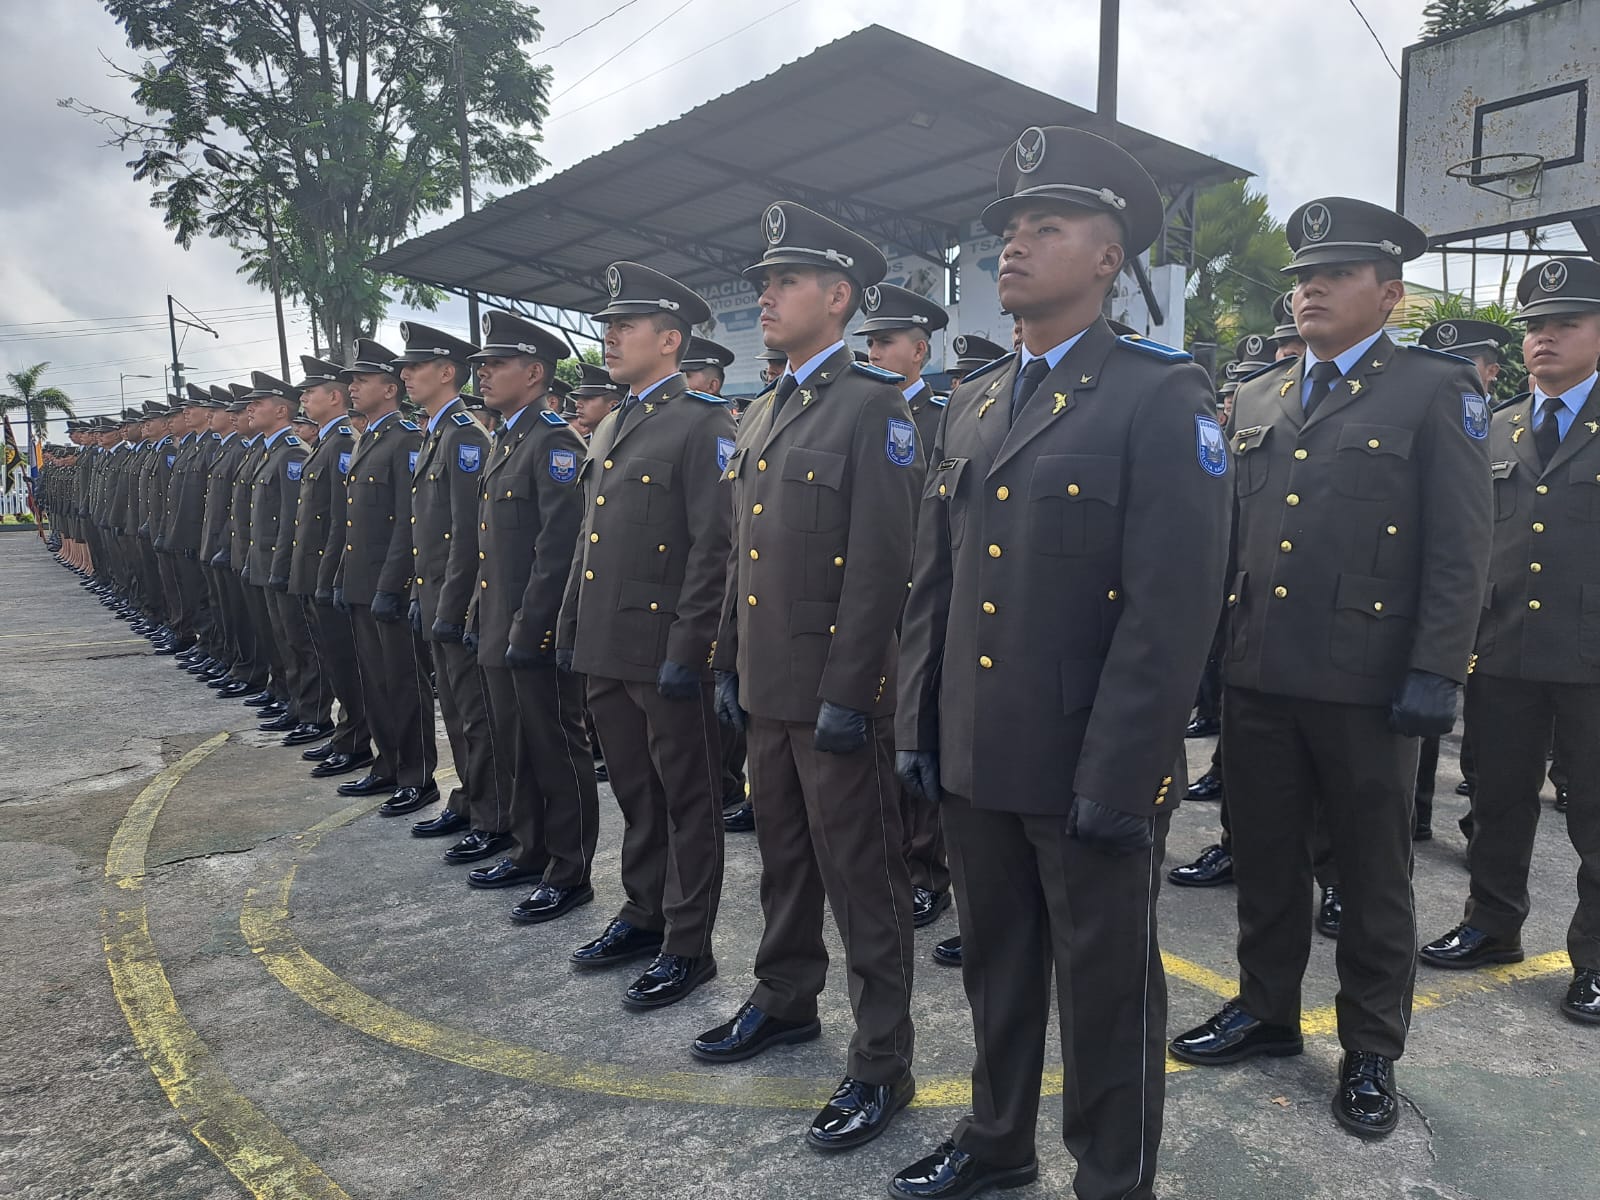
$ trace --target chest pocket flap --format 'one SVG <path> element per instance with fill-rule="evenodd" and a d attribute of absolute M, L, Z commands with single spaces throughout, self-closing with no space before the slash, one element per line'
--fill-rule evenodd
<path fill-rule="evenodd" d="M 943 459 L 929 472 L 924 493 L 924 498 L 936 498 L 947 501 L 955 498 L 958 493 L 962 477 L 969 461 L 965 458 Z"/>
<path fill-rule="evenodd" d="M 1491 463 L 1491 478 L 1498 481 L 1508 480 L 1512 475 L 1516 466 L 1515 461 L 1498 461 Z"/>
<path fill-rule="evenodd" d="M 797 447 L 790 450 L 785 459 L 782 475 L 782 480 L 830 488 L 836 491 L 842 487 L 846 459 L 844 455 L 821 450 Z"/>
<path fill-rule="evenodd" d="M 1120 458 L 1104 455 L 1044 455 L 1037 460 L 1031 479 L 1030 494 L 1031 499 L 1060 498 L 1071 504 L 1094 502 L 1112 506 L 1119 506 L 1122 465 Z"/>
<path fill-rule="evenodd" d="M 1338 450 L 1357 449 L 1374 456 L 1392 456 L 1404 459 L 1410 457 L 1414 435 L 1412 430 L 1394 426 L 1363 424 L 1350 424 L 1341 428 L 1338 443 Z"/>
<path fill-rule="evenodd" d="M 670 489 L 672 485 L 673 464 L 667 461 L 642 458 L 634 458 L 623 464 L 623 476 L 625 480 Z"/>
<path fill-rule="evenodd" d="M 1271 433 L 1273 427 L 1269 425 L 1260 425 L 1237 431 L 1234 436 L 1234 449 L 1237 454 L 1242 455 L 1249 454 L 1261 448 Z"/>

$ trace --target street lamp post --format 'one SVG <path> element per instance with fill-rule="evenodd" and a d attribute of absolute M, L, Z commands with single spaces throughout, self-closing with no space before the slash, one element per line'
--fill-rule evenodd
<path fill-rule="evenodd" d="M 126 409 L 126 402 L 124 381 L 128 378 L 145 379 L 152 379 L 156 377 L 149 374 L 119 373 L 119 394 L 121 402 L 121 408 Z"/>

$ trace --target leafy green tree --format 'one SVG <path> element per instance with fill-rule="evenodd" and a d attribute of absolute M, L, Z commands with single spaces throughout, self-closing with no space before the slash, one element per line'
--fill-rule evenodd
<path fill-rule="evenodd" d="M 1250 190 L 1243 180 L 1218 185 L 1204 191 L 1197 197 L 1194 236 L 1195 266 L 1190 276 L 1185 312 L 1186 340 L 1218 342 L 1222 361 L 1230 357 L 1228 350 L 1237 339 L 1251 332 L 1268 332 L 1273 328 L 1272 305 L 1290 284 L 1280 272 L 1291 256 L 1282 226 L 1269 215 L 1266 195 Z"/>
<path fill-rule="evenodd" d="M 560 379 L 574 386 L 578 385 L 581 379 L 581 373 L 578 366 L 578 359 L 568 358 L 557 365 L 556 376 Z M 603 366 L 603 352 L 596 346 L 585 346 L 580 351 L 582 361 L 594 365 Z"/>
<path fill-rule="evenodd" d="M 1474 308 L 1466 297 L 1456 294 L 1446 294 L 1433 297 L 1410 312 L 1403 327 L 1421 330 L 1439 321 L 1455 319 L 1474 319 L 1490 321 L 1517 332 L 1517 336 L 1501 348 L 1502 368 L 1493 390 L 1491 401 L 1496 403 L 1511 399 L 1526 389 L 1527 372 L 1523 359 L 1520 327 L 1515 320 L 1517 309 L 1497 303 L 1488 303 Z"/>
<path fill-rule="evenodd" d="M 1424 23 L 1422 33 L 1424 38 L 1465 29 L 1486 21 L 1506 11 L 1509 6 L 1509 0 L 1429 0 L 1423 10 Z"/>
<path fill-rule="evenodd" d="M 74 412 L 72 402 L 65 392 L 53 386 L 40 387 L 40 378 L 51 364 L 40 362 L 7 374 L 6 378 L 14 393 L 0 394 L 0 411 L 10 413 L 23 412 L 30 424 L 32 440 L 42 443 L 47 441 L 49 415 L 53 412 L 72 419 Z"/>
<path fill-rule="evenodd" d="M 69 99 L 60 102 L 105 124 L 113 146 L 133 151 L 132 174 L 153 186 L 152 203 L 185 248 L 201 235 L 223 238 L 243 254 L 242 272 L 260 287 L 269 279 L 268 232 L 271 228 L 284 292 L 312 307 L 326 346 L 347 354 L 357 336 L 369 336 L 386 310 L 388 290 L 410 306 L 432 308 L 440 296 L 427 286 L 372 273 L 364 264 L 411 233 L 423 217 L 450 208 L 459 198 L 462 107 L 472 170 L 497 184 L 524 184 L 546 165 L 537 150 L 548 101 L 551 68 L 532 63 L 525 48 L 543 33 L 536 9 L 518 0 L 101 0 L 143 61 L 119 70 L 143 116 L 117 114 Z"/>

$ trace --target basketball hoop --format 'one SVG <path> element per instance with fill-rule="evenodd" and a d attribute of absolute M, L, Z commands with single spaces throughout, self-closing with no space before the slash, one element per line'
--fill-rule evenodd
<path fill-rule="evenodd" d="M 1451 178 L 1466 182 L 1471 186 L 1514 201 L 1527 201 L 1538 197 L 1546 160 L 1544 155 L 1535 153 L 1501 153 L 1470 158 L 1446 168 L 1446 174 Z"/>

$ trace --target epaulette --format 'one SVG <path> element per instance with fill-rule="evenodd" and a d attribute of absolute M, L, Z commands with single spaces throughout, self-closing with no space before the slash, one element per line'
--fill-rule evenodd
<path fill-rule="evenodd" d="M 457 426 L 466 426 L 474 423 L 474 419 L 470 414 L 463 412 L 451 414 L 451 419 Z"/>
<path fill-rule="evenodd" d="M 401 427 L 409 431 L 416 432 L 420 432 L 420 426 L 402 417 L 396 421 Z"/>
<path fill-rule="evenodd" d="M 691 389 L 686 389 L 684 394 L 702 401 L 713 404 L 725 405 L 729 402 L 726 398 L 711 394 L 701 392 Z"/>
<path fill-rule="evenodd" d="M 559 414 L 549 409 L 540 409 L 540 417 L 548 424 L 555 426 L 567 427 L 567 421 Z"/>
<path fill-rule="evenodd" d="M 1298 357 L 1292 357 L 1264 365 L 1239 378 L 1234 382 L 1241 384 L 1262 375 L 1281 369 L 1292 369 L 1298 361 Z"/>
<path fill-rule="evenodd" d="M 340 434 L 348 436 L 354 436 L 352 427 L 348 425 L 338 425 L 333 432 Z"/>
<path fill-rule="evenodd" d="M 898 384 L 904 382 L 906 377 L 904 375 L 875 366 L 873 364 L 852 360 L 849 365 L 858 372 L 875 380 L 887 383 Z"/>
<path fill-rule="evenodd" d="M 1116 342 L 1129 348 L 1169 363 L 1180 363 L 1193 361 L 1193 356 L 1186 351 L 1159 343 L 1135 334 L 1127 334 L 1119 337 Z"/>
<path fill-rule="evenodd" d="M 1401 347 L 1406 350 L 1423 353 L 1435 357 L 1446 360 L 1454 364 L 1460 365 L 1475 366 L 1472 360 L 1444 351 L 1434 349 L 1417 344 Z"/>
<path fill-rule="evenodd" d="M 1014 351 L 982 365 L 967 374 L 963 379 L 962 383 L 968 383 L 975 379 L 980 377 L 1007 363 L 1017 356 Z"/>
<path fill-rule="evenodd" d="M 299 438 L 291 433 L 285 436 L 284 443 L 290 447 L 304 445 Z"/>
<path fill-rule="evenodd" d="M 1518 404 L 1530 398 L 1532 394 L 1531 392 L 1524 392 L 1513 397 L 1494 406 L 1491 411 L 1498 412 Z"/>
<path fill-rule="evenodd" d="M 933 406 L 943 408 L 948 406 L 948 396 L 934 394 L 930 396 L 930 402 Z"/>

